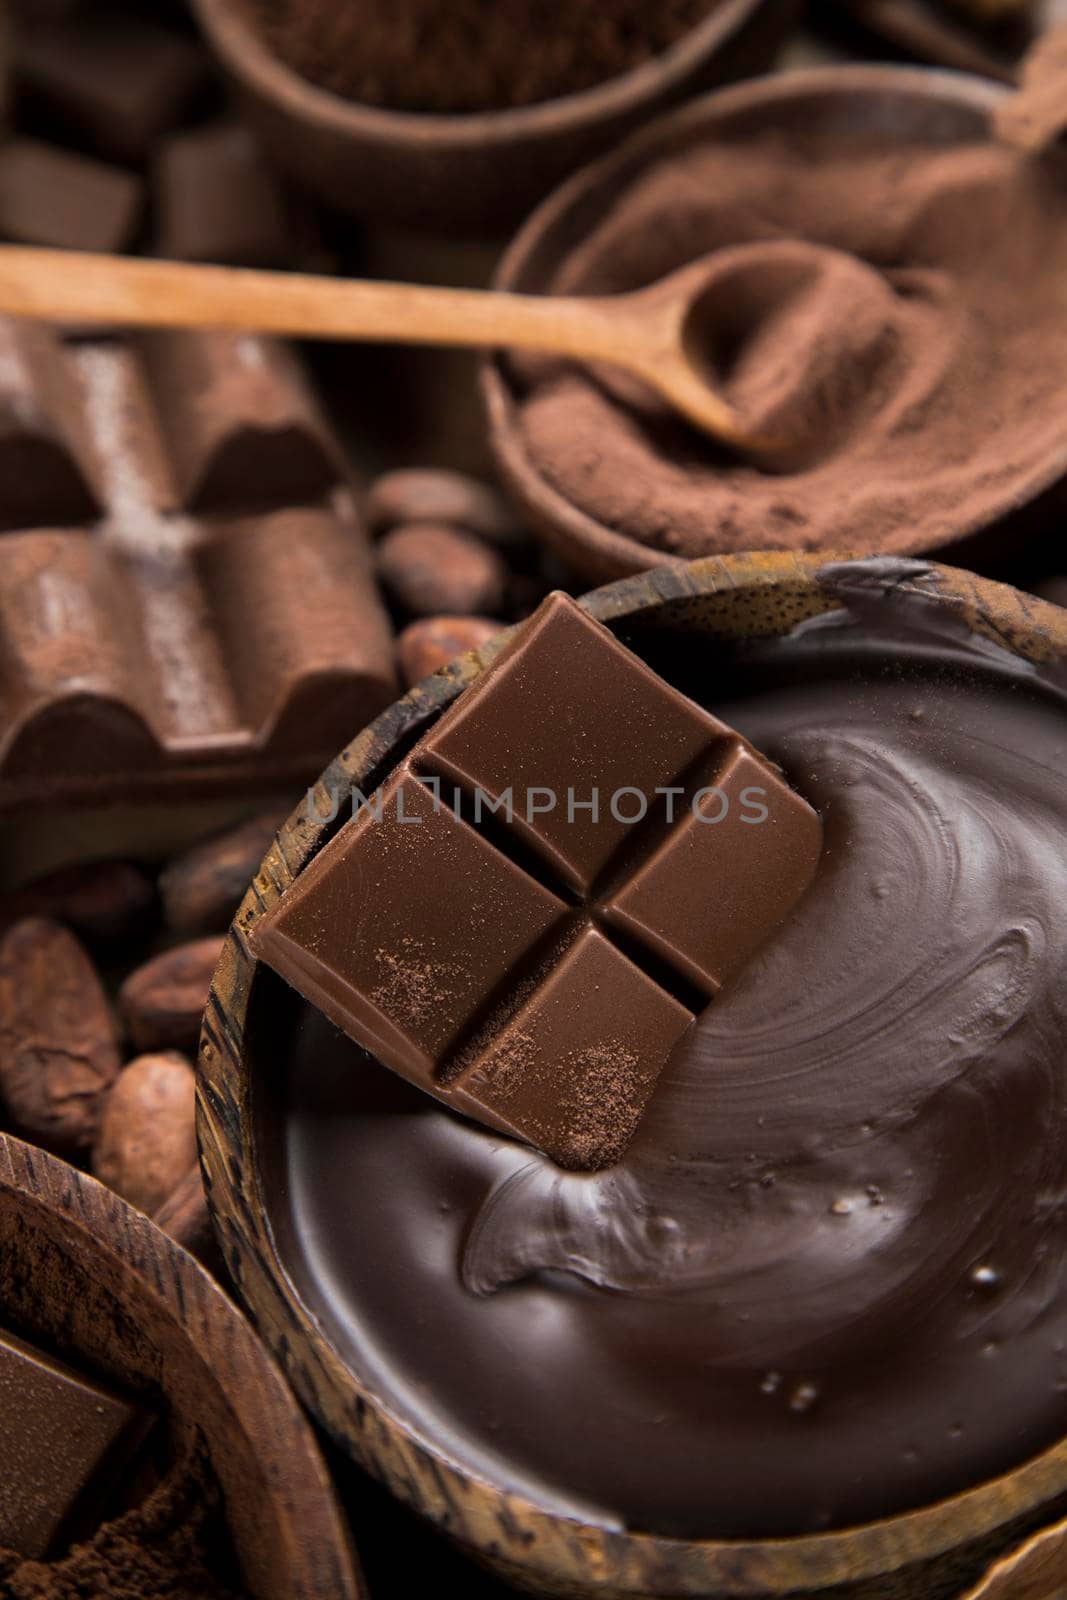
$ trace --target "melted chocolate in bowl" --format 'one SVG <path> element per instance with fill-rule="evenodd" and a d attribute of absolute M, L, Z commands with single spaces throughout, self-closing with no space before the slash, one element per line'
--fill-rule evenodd
<path fill-rule="evenodd" d="M 252 1055 L 283 1070 L 257 1076 L 259 1151 L 278 1250 L 302 1297 L 352 1371 L 435 1446 L 494 1483 L 599 1523 L 686 1537 L 776 1536 L 854 1524 L 933 1501 L 1009 1469 L 1055 1441 L 1067 1428 L 1067 1142 L 1063 1141 L 1067 931 L 1067 672 L 1033 667 L 963 628 L 918 563 L 874 562 L 825 571 L 847 607 L 799 626 L 789 638 L 727 646 L 676 633 L 632 633 L 627 640 L 674 683 L 754 740 L 822 812 L 827 840 L 817 881 L 782 930 L 682 1041 L 624 1162 L 597 1176 L 565 1175 L 543 1157 L 463 1121 L 387 1074 L 267 973 L 258 977 L 250 1009 Z"/>
<path fill-rule="evenodd" d="M 526 263 L 522 286 L 557 293 L 614 294 L 643 287 L 700 258 L 722 263 L 716 291 L 690 335 L 716 383 L 755 431 L 796 432 L 802 447 L 796 459 L 768 466 L 735 458 L 678 420 L 665 403 L 612 375 L 547 361 L 512 361 L 515 430 L 526 466 L 567 503 L 598 525 L 660 552 L 687 557 L 745 549 L 931 550 L 988 523 L 1055 479 L 1067 421 L 1067 151 L 1026 155 L 992 141 L 986 115 L 950 106 L 939 124 L 932 89 L 925 119 L 908 107 L 913 75 L 901 73 L 897 103 L 858 92 L 863 79 L 841 72 L 834 95 L 812 93 L 749 115 L 721 111 L 701 142 L 661 139 L 661 150 L 613 186 L 574 245 L 581 206 L 549 236 L 564 253 L 554 271 Z"/>

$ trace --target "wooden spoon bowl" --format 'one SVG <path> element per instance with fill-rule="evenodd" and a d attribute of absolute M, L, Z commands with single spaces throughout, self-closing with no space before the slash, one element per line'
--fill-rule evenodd
<path fill-rule="evenodd" d="M 614 1600 L 662 1597 L 808 1596 L 810 1600 L 943 1600 L 978 1579 L 988 1562 L 1067 1505 L 1067 1442 L 1058 1444 L 1006 1476 L 929 1507 L 844 1532 L 769 1541 L 678 1540 L 620 1532 L 568 1518 L 487 1483 L 384 1403 L 368 1373 L 342 1360 L 300 1285 L 299 1218 L 284 1193 L 279 1049 L 297 1001 L 258 967 L 248 942 L 257 922 L 344 822 L 353 790 L 370 793 L 431 720 L 485 669 L 501 646 L 502 636 L 419 685 L 353 740 L 328 769 L 314 794 L 317 818 L 302 801 L 265 860 L 231 930 L 209 1004 L 201 1052 L 199 1130 L 212 1207 L 228 1264 L 261 1332 L 307 1405 L 344 1449 L 401 1497 L 504 1576 L 536 1592 Z M 646 626 L 713 638 L 773 637 L 836 605 L 817 581 L 823 558 L 760 554 L 719 558 L 647 573 L 596 592 L 585 600 L 591 612 L 606 623 L 624 623 L 632 642 Z M 962 621 L 1031 661 L 1067 656 L 1067 612 L 957 570 L 931 568 Z"/>

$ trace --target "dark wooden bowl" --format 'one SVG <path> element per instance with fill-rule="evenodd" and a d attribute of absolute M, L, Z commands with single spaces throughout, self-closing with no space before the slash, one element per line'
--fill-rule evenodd
<path fill-rule="evenodd" d="M 721 0 L 706 19 L 660 57 L 593 89 L 526 108 L 461 116 L 435 116 L 394 112 L 348 101 L 310 83 L 275 56 L 249 21 L 240 0 L 193 0 L 193 7 L 211 47 L 240 92 L 258 132 L 280 166 L 328 207 L 369 220 L 406 224 L 421 229 L 497 234 L 512 226 L 560 180 L 658 112 L 708 87 L 763 68 L 770 62 L 796 14 L 795 0 Z"/>
<path fill-rule="evenodd" d="M 798 1592 L 831 1600 L 936 1600 L 975 1580 L 990 1559 L 1052 1516 L 1067 1494 L 1067 1441 L 1005 1476 L 942 1503 L 849 1531 L 766 1542 L 683 1541 L 615 1532 L 560 1516 L 480 1480 L 386 1408 L 370 1385 L 342 1362 L 287 1270 L 286 1252 L 271 1224 L 265 1174 L 270 1164 L 272 1087 L 278 1079 L 270 984 L 260 982 L 247 939 L 256 922 L 343 823 L 346 797 L 356 785 L 369 794 L 414 738 L 486 666 L 500 648 L 499 638 L 426 680 L 361 733 L 325 773 L 315 797 L 324 816 L 339 792 L 341 813 L 332 824 L 309 818 L 302 803 L 269 853 L 234 923 L 215 981 L 202 1040 L 199 1112 L 201 1148 L 215 1219 L 228 1264 L 264 1336 L 307 1405 L 343 1447 L 401 1497 L 514 1582 L 543 1593 L 598 1597 L 776 1596 Z M 675 627 L 711 637 L 771 637 L 835 606 L 815 577 L 823 558 L 759 554 L 707 559 L 686 567 L 656 570 L 598 591 L 584 602 L 603 621 Z M 931 568 L 971 626 L 1030 660 L 1067 656 L 1067 612 L 964 572 Z"/>
<path fill-rule="evenodd" d="M 90 1177 L 16 1139 L 0 1135 L 0 1309 L 18 1330 L 136 1394 L 162 1394 L 177 1425 L 201 1431 L 224 1496 L 230 1529 L 248 1593 L 256 1600 L 354 1600 L 365 1593 L 316 1443 L 289 1390 L 244 1318 L 201 1266 L 142 1215 Z"/>
<path fill-rule="evenodd" d="M 786 74 L 723 89 L 644 130 L 621 149 L 570 180 L 529 218 L 503 258 L 494 281 L 497 288 L 533 293 L 549 291 L 560 264 L 605 216 L 621 195 L 650 164 L 737 130 L 766 127 L 831 132 L 847 140 L 866 127 L 915 136 L 926 132 L 935 142 L 990 136 L 990 111 L 1007 90 L 991 81 L 927 69 L 886 66 L 840 66 Z M 483 363 L 483 391 L 489 418 L 491 446 L 498 466 L 515 499 L 546 543 L 591 581 L 602 582 L 657 566 L 681 566 L 680 559 L 641 543 L 584 512 L 554 488 L 528 453 L 517 419 L 517 394 L 504 363 L 495 357 Z M 1064 502 L 1067 439 L 1062 448 L 1027 479 L 1016 479 L 979 527 L 960 520 L 936 549 L 937 556 L 969 566 L 982 565 L 1038 528 L 1044 529 Z M 931 546 L 918 538 L 912 547 L 900 546 L 896 553 L 931 553 Z"/>

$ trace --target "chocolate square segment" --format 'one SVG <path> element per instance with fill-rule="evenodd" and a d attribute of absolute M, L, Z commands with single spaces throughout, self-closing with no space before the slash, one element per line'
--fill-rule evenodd
<path fill-rule="evenodd" d="M 418 756 L 435 772 L 457 784 L 472 797 L 485 796 L 494 803 L 511 793 L 514 830 L 572 890 L 586 894 L 630 832 L 642 799 L 654 808 L 657 788 L 677 784 L 693 762 L 719 740 L 731 737 L 730 730 L 678 693 L 563 594 L 550 596 L 521 634 L 521 647 L 512 646 L 424 741 Z M 588 807 L 596 791 L 597 812 Z"/>
<path fill-rule="evenodd" d="M 507 1022 L 477 1060 L 450 1088 L 450 1100 L 456 1107 L 512 1136 L 532 1142 L 568 1169 L 602 1166 L 622 1155 L 638 1124 L 666 1058 L 692 1020 L 692 1014 L 629 960 L 596 929 L 588 926 L 550 969 L 519 1011 Z"/>
<path fill-rule="evenodd" d="M 0 1330 L 0 1547 L 35 1560 L 50 1554 L 88 1496 L 100 1497 L 104 1478 L 113 1478 L 128 1458 L 129 1450 L 142 1440 L 149 1419 L 126 1400 L 9 1334 Z"/>
<path fill-rule="evenodd" d="M 434 798 L 429 789 L 405 768 L 383 790 L 379 804 L 368 805 L 318 857 L 258 936 L 259 953 L 333 1020 L 401 1074 L 427 1087 L 500 984 L 510 977 L 566 913 L 566 907 Z"/>
<path fill-rule="evenodd" d="M 792 908 L 812 878 L 821 848 L 821 823 L 810 807 L 754 751 L 739 743 L 727 749 L 722 765 L 710 771 L 649 854 L 634 866 L 627 880 L 607 898 L 601 911 L 608 925 L 634 938 L 712 999 L 729 975 L 743 966 Z"/>
<path fill-rule="evenodd" d="M 256 952 L 350 1035 L 441 1101 L 498 1131 L 531 1142 L 563 1166 L 591 1170 L 618 1160 L 632 1136 L 671 1052 L 699 1008 L 787 916 L 815 873 L 821 846 L 820 819 L 744 739 L 665 684 L 569 598 L 555 594 L 419 744 L 384 789 L 380 813 L 365 811 L 329 844 L 252 934 Z"/>

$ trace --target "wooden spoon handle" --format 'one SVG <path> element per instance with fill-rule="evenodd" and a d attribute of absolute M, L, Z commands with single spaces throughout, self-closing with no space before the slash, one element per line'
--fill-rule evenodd
<path fill-rule="evenodd" d="M 630 366 L 626 347 L 632 322 L 605 302 L 355 280 L 137 259 L 0 245 L 0 312 L 46 320 L 142 327 L 222 327 L 295 337 L 455 346 L 524 348 L 580 358 L 614 360 Z"/>

